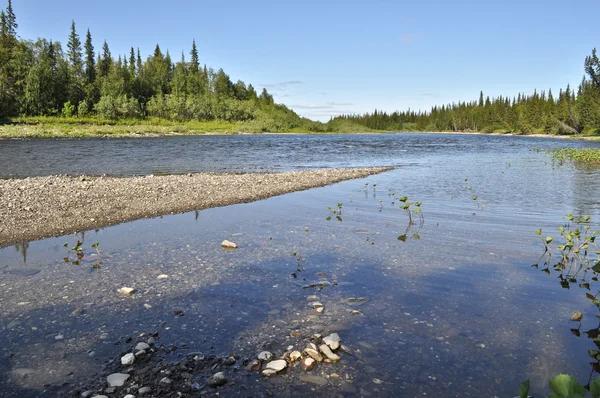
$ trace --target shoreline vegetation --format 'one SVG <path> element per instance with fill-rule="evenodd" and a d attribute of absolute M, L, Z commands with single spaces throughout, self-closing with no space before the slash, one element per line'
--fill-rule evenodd
<path fill-rule="evenodd" d="M 5 139 L 69 138 L 115 138 L 179 136 L 200 135 L 240 135 L 273 134 L 384 134 L 400 132 L 407 133 L 455 134 L 476 135 L 521 136 L 544 138 L 556 138 L 590 140 L 600 140 L 600 134 L 595 132 L 586 134 L 561 134 L 554 132 L 543 132 L 517 133 L 509 131 L 497 131 L 491 132 L 466 130 L 460 131 L 436 131 L 408 129 L 400 130 L 379 130 L 368 128 L 353 122 L 339 123 L 334 127 L 325 128 L 320 131 L 313 131 L 301 128 L 292 128 L 281 131 L 257 131 L 242 122 L 230 122 L 225 120 L 174 122 L 169 120 L 153 118 L 141 119 L 107 119 L 100 117 L 74 118 L 66 118 L 55 116 L 45 116 L 43 117 L 24 117 L 12 118 L 0 123 L 0 140 Z"/>
<path fill-rule="evenodd" d="M 194 174 L 121 178 L 117 177 L 55 176 L 0 180 L 0 248 L 17 243 L 73 233 L 79 231 L 101 228 L 139 219 L 250 202 L 284 194 L 328 185 L 347 180 L 360 178 L 392 170 L 392 166 L 367 168 L 333 169 L 269 173 L 198 173 Z"/>

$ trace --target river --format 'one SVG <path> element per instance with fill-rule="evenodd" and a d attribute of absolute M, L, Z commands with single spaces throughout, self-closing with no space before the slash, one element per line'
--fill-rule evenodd
<path fill-rule="evenodd" d="M 543 138 L 409 133 L 382 135 L 289 135 L 180 137 L 137 139 L 23 140 L 0 141 L 0 178 L 63 174 L 105 174 L 123 176 L 214 171 L 253 172 L 335 167 L 396 166 L 391 172 L 251 203 L 138 221 L 64 237 L 24 243 L 0 250 L 0 324 L 4 330 L 0 367 L 0 396 L 52 396 L 75 389 L 82 380 L 105 377 L 100 371 L 127 349 L 128 337 L 157 331 L 161 344 L 177 346 L 172 361 L 191 351 L 252 358 L 266 347 L 279 356 L 290 344 L 301 350 L 314 333 L 336 331 L 353 354 L 342 353 L 339 363 L 319 365 L 312 373 L 326 381 L 324 386 L 302 381 L 298 366 L 271 380 L 253 374 L 235 379 L 246 370 L 231 370 L 235 385 L 222 387 L 221 394 L 274 392 L 275 396 L 304 395 L 343 396 L 516 396 L 521 382 L 530 378 L 533 392 L 547 393 L 547 380 L 560 373 L 572 373 L 585 385 L 591 371 L 587 351 L 595 346 L 583 331 L 597 326 L 596 310 L 579 287 L 562 288 L 554 272 L 549 276 L 532 267 L 545 249 L 535 229 L 556 237 L 567 213 L 591 216 L 592 227 L 600 230 L 600 169 L 554 164 L 544 150 L 552 148 L 595 146 L 599 144 Z M 420 204 L 421 213 L 410 213 L 416 223 L 411 225 L 401 197 Z M 325 308 L 321 316 L 311 309 L 306 296 L 316 294 Z M 572 330 L 579 325 L 569 319 L 576 310 L 584 314 L 580 338 Z M 237 251 L 224 251 L 219 245 L 224 238 L 238 243 Z M 129 298 L 115 293 L 122 286 L 132 286 L 137 292 Z M 78 261 L 72 249 L 80 239 L 84 256 Z M 320 281 L 329 283 L 323 288 L 304 286 Z"/>

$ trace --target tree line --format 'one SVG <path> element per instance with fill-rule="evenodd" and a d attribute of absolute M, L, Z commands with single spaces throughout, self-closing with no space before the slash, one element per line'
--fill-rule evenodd
<path fill-rule="evenodd" d="M 401 131 L 409 130 L 424 131 L 464 131 L 514 133 L 520 134 L 543 133 L 568 134 L 584 133 L 589 134 L 600 134 L 600 61 L 594 48 L 592 54 L 585 59 L 585 70 L 586 74 L 576 90 L 568 86 L 555 96 L 551 90 L 539 92 L 535 91 L 532 95 L 519 94 L 513 98 L 501 96 L 490 99 L 481 92 L 478 100 L 470 102 L 461 102 L 432 107 L 428 112 L 405 111 L 389 113 L 376 110 L 372 113 L 357 115 L 342 115 L 338 119 L 352 121 L 376 130 Z"/>
<path fill-rule="evenodd" d="M 16 116 L 43 116 L 86 117 L 95 115 L 111 119 L 152 117 L 177 121 L 190 121 L 224 120 L 232 122 L 243 122 L 247 131 L 288 131 L 294 129 L 322 132 L 328 131 L 355 132 L 364 129 L 407 131 L 464 131 L 530 133 L 600 133 L 600 62 L 595 48 L 585 60 L 585 76 L 576 91 L 567 86 L 555 96 L 551 90 L 513 97 L 485 98 L 482 91 L 478 100 L 437 106 L 426 112 L 405 111 L 389 113 L 376 110 L 372 113 L 339 116 L 324 124 L 300 117 L 284 105 L 275 103 L 272 95 L 265 89 L 258 93 L 252 85 L 239 80 L 234 84 L 222 68 L 216 71 L 201 64 L 197 47 L 193 40 L 188 60 L 183 52 L 179 61 L 174 62 L 168 50 L 164 53 L 157 43 L 154 53 L 143 60 L 139 50 L 132 47 L 128 54 L 113 56 L 106 40 L 97 55 L 89 28 L 82 41 L 73 20 L 65 49 L 59 42 L 41 38 L 35 41 L 22 40 L 17 37 L 18 26 L 12 3 L 8 0 L 7 7 L 0 12 L 0 119 Z"/>
<path fill-rule="evenodd" d="M 164 53 L 157 43 L 153 54 L 142 60 L 139 49 L 132 48 L 128 54 L 113 56 L 107 42 L 103 42 L 100 53 L 96 54 L 89 28 L 83 40 L 79 35 L 73 20 L 65 49 L 59 42 L 41 38 L 35 41 L 20 40 L 17 35 L 18 24 L 10 0 L 6 8 L 0 12 L 0 117 L 25 116 L 84 116 L 97 115 L 108 118 L 156 117 L 178 121 L 193 120 L 208 120 L 247 121 L 259 119 L 267 122 L 264 129 L 291 128 L 312 124 L 307 119 L 303 119 L 283 105 L 274 103 L 273 96 L 264 88 L 259 94 L 252 85 L 239 80 L 234 84 L 222 68 L 216 71 L 200 63 L 198 49 L 194 40 L 187 60 L 183 51 L 179 61 L 174 62 L 168 50 Z"/>

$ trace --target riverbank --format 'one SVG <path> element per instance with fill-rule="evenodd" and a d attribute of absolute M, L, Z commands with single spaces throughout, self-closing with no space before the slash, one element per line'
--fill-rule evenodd
<path fill-rule="evenodd" d="M 282 131 L 263 129 L 249 122 L 205 121 L 190 121 L 181 123 L 168 121 L 160 119 L 137 119 L 115 120 L 91 118 L 81 120 L 76 118 L 69 119 L 53 117 L 33 118 L 16 119 L 0 125 L 0 139 L 77 138 L 138 138 L 176 136 L 205 135 L 286 134 L 378 134 L 396 133 L 396 131 L 373 130 L 355 123 L 348 123 L 330 126 L 324 125 L 317 132 L 301 128 L 293 128 Z M 542 134 L 491 133 L 467 131 L 443 131 L 429 132 L 415 131 L 402 131 L 408 133 L 450 134 L 471 135 L 516 136 L 546 138 L 573 139 L 596 141 L 600 140 L 599 136 Z"/>
<path fill-rule="evenodd" d="M 0 248 L 14 243 L 73 233 L 77 231 L 95 229 L 137 219 L 254 201 L 291 192 L 328 185 L 345 180 L 360 178 L 390 170 L 390 166 L 374 168 L 337 169 L 274 173 L 223 174 L 211 173 L 126 178 L 108 177 L 86 177 L 56 176 L 0 180 Z"/>
<path fill-rule="evenodd" d="M 304 119 L 300 122 L 260 118 L 252 120 L 240 122 L 221 120 L 199 121 L 195 120 L 180 122 L 157 118 L 131 118 L 109 119 L 97 116 L 89 117 L 73 117 L 69 118 L 50 116 L 22 117 L 0 120 L 0 139 L 41 138 L 81 138 L 104 137 L 147 137 L 193 135 L 259 134 L 265 133 L 340 134 L 369 133 L 384 133 L 384 131 L 376 131 L 350 121 L 340 120 L 324 123 L 316 122 Z"/>

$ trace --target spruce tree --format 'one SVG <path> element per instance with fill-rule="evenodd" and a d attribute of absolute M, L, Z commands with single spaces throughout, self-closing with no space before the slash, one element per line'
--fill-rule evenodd
<path fill-rule="evenodd" d="M 87 31 L 85 45 L 84 44 L 86 58 L 85 59 L 85 75 L 87 84 L 93 84 L 96 79 L 96 69 L 95 60 L 94 47 L 92 43 L 92 38 L 89 28 Z"/>
<path fill-rule="evenodd" d="M 107 43 L 105 39 L 102 50 L 102 57 L 101 57 L 99 65 L 98 64 L 99 70 L 99 75 L 102 77 L 106 77 L 110 71 L 112 63 L 112 59 L 108 44 Z"/>
<path fill-rule="evenodd" d="M 199 60 L 198 51 L 196 46 L 195 39 L 193 41 L 191 53 L 190 70 L 193 73 L 197 73 L 199 70 Z"/>
<path fill-rule="evenodd" d="M 11 37 L 16 38 L 16 34 L 18 26 L 17 22 L 16 21 L 16 17 L 13 11 L 12 6 L 11 0 L 8 0 L 8 4 L 6 10 L 5 16 L 6 22 L 5 21 L 7 33 L 7 35 L 13 36 Z"/>

